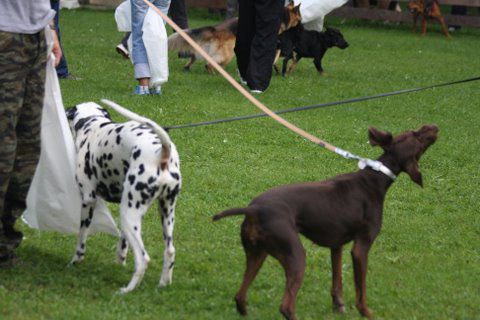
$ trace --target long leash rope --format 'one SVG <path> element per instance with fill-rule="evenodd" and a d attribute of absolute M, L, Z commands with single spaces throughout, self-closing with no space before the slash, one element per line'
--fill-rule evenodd
<path fill-rule="evenodd" d="M 147 0 L 142 0 L 167 23 L 212 66 L 235 88 L 252 103 L 266 114 L 282 125 L 301 136 L 322 147 L 330 151 L 337 153 L 347 159 L 351 159 L 358 160 L 358 166 L 362 169 L 367 166 L 372 168 L 372 169 L 383 173 L 390 177 L 393 180 L 397 179 L 394 173 L 380 162 L 378 161 L 360 157 L 342 149 L 338 148 L 331 144 L 307 132 L 284 119 L 268 108 L 253 96 L 244 88 L 229 74 L 208 55 L 201 47 L 164 13 L 162 12 Z"/>
<path fill-rule="evenodd" d="M 409 93 L 447 86 L 480 80 L 480 76 L 472 78 L 433 85 L 415 88 L 401 90 L 385 93 L 362 97 L 359 97 L 345 100 L 329 102 L 314 105 L 298 107 L 274 111 L 277 115 L 295 112 L 315 109 L 352 103 L 370 100 L 392 96 Z M 268 116 L 267 114 L 264 113 L 260 114 L 232 117 L 201 122 L 168 126 L 164 127 L 165 130 L 181 129 L 185 128 L 205 126 L 217 124 L 244 120 Z"/>
<path fill-rule="evenodd" d="M 149 7 L 162 17 L 162 19 L 168 23 L 174 30 L 212 66 L 235 88 L 252 103 L 260 109 L 266 114 L 284 126 L 311 141 L 329 150 L 334 152 L 336 148 L 332 145 L 299 128 L 276 114 L 254 97 L 244 88 L 229 74 L 219 65 L 188 35 L 166 15 L 147 0 L 143 0 Z"/>

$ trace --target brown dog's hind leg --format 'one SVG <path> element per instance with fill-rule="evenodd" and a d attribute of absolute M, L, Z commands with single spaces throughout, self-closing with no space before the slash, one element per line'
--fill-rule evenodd
<path fill-rule="evenodd" d="M 372 243 L 359 239 L 355 241 L 353 248 L 351 252 L 353 262 L 354 272 L 354 278 L 356 293 L 356 306 L 361 314 L 369 319 L 372 319 L 372 314 L 371 310 L 367 307 L 366 296 L 366 280 L 368 260 L 368 252 Z"/>
<path fill-rule="evenodd" d="M 333 305 L 334 311 L 341 313 L 345 313 L 345 308 L 344 301 L 342 295 L 342 247 L 337 248 L 332 248 L 331 251 L 332 275 L 332 283 L 331 294 Z"/>
<path fill-rule="evenodd" d="M 297 293 L 301 286 L 304 277 L 305 261 L 305 252 L 297 233 L 293 230 L 283 229 L 284 233 L 282 234 L 280 239 L 277 239 L 272 247 L 283 251 L 268 252 L 273 256 L 281 263 L 285 271 L 286 283 L 284 295 L 282 303 L 280 307 L 280 311 L 285 318 L 289 320 L 295 320 L 295 305 Z"/>
<path fill-rule="evenodd" d="M 237 310 L 241 315 L 247 315 L 246 300 L 247 292 L 250 285 L 254 279 L 266 258 L 267 254 L 265 251 L 257 250 L 248 246 L 244 246 L 246 257 L 246 269 L 244 274 L 244 278 L 240 288 L 235 297 L 235 299 Z"/>

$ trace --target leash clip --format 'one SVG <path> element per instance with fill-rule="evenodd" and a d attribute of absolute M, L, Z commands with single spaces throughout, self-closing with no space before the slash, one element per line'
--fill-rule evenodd
<path fill-rule="evenodd" d="M 396 175 L 387 167 L 382 163 L 379 161 L 366 158 L 360 158 L 358 163 L 358 167 L 363 170 L 367 167 L 369 167 L 374 170 L 380 172 L 381 172 L 389 177 L 393 180 L 397 179 L 396 178 Z"/>
<path fill-rule="evenodd" d="M 396 175 L 388 168 L 382 163 L 379 161 L 366 158 L 362 158 L 347 151 L 339 148 L 335 148 L 334 152 L 342 156 L 347 159 L 353 159 L 358 160 L 358 166 L 360 169 L 364 169 L 367 167 L 369 167 L 376 171 L 381 172 L 389 177 L 393 180 L 394 180 L 396 179 Z"/>

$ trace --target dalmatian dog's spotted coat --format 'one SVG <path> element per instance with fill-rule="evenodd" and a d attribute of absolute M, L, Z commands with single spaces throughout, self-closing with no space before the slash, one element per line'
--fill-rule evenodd
<path fill-rule="evenodd" d="M 114 123 L 105 109 L 93 102 L 82 103 L 66 111 L 74 136 L 77 155 L 76 178 L 82 198 L 81 223 L 77 247 L 71 263 L 76 264 L 84 259 L 88 230 L 92 220 L 96 202 L 99 197 L 107 201 L 120 203 L 121 236 L 117 248 L 117 258 L 120 263 L 125 264 L 128 245 L 132 248 L 135 264 L 135 271 L 128 285 L 120 290 L 121 294 L 131 291 L 141 282 L 150 259 L 145 249 L 141 235 L 141 226 L 142 218 L 154 200 L 158 200 L 162 220 L 165 245 L 163 269 L 159 285 L 165 286 L 171 283 L 175 256 L 175 249 L 173 243 L 174 211 L 177 197 L 181 188 L 181 177 L 177 150 L 166 132 L 154 122 L 129 111 L 107 99 L 101 101 L 132 121 L 124 123 Z"/>

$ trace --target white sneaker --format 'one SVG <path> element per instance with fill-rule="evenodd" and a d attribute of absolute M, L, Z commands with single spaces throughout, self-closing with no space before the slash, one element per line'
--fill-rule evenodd
<path fill-rule="evenodd" d="M 256 94 L 260 94 L 264 92 L 263 90 L 253 89 L 255 90 L 250 90 L 251 93 Z"/>
<path fill-rule="evenodd" d="M 124 58 L 129 59 L 129 52 L 127 48 L 121 43 L 120 44 L 116 46 L 116 51 L 124 57 Z"/>

